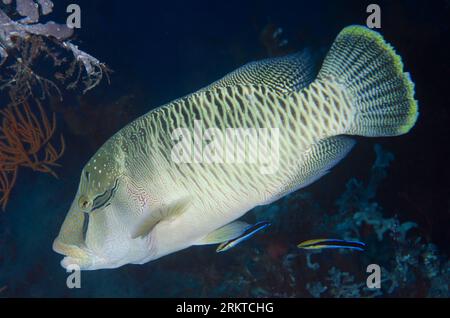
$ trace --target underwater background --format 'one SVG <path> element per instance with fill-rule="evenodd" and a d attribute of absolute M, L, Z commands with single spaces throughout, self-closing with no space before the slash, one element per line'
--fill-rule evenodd
<path fill-rule="evenodd" d="M 84 94 L 82 89 L 61 90 L 63 99 L 48 97 L 39 102 L 50 118 L 55 113 L 56 128 L 52 137 L 59 166 L 50 168 L 57 176 L 32 167 L 20 167 L 4 211 L 0 213 L 0 297 L 449 297 L 450 269 L 449 255 L 450 191 L 449 147 L 450 143 L 449 44 L 450 1 L 269 1 L 145 1 L 57 0 L 53 12 L 45 19 L 61 22 L 67 18 L 65 7 L 76 2 L 81 8 L 81 28 L 75 31 L 72 42 L 107 65 L 114 72 Z M 366 6 L 372 2 L 381 6 L 381 33 L 400 55 L 415 84 L 420 114 L 417 124 L 407 135 L 395 138 L 362 138 L 352 152 L 328 174 L 313 184 L 272 204 L 252 210 L 243 218 L 248 221 L 269 220 L 272 226 L 226 253 L 216 254 L 214 246 L 192 247 L 143 265 L 127 265 L 117 269 L 82 272 L 82 286 L 79 290 L 66 288 L 67 273 L 60 265 L 62 256 L 53 252 L 51 247 L 77 190 L 81 169 L 98 148 L 115 132 L 137 117 L 160 105 L 201 88 L 249 61 L 288 54 L 308 47 L 320 57 L 326 52 L 340 30 L 349 24 L 366 24 Z M 356 238 L 368 244 L 365 252 L 342 250 L 303 251 L 295 247 L 300 241 L 323 237 Z M 366 284 L 368 264 L 379 264 L 382 269 L 381 289 L 367 289 Z M 45 73 L 49 67 L 44 60 L 37 66 Z M 7 109 L 3 100 L 0 109 Z"/>

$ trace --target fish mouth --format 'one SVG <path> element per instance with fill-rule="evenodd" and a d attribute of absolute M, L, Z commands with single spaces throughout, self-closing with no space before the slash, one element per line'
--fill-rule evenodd
<path fill-rule="evenodd" d="M 73 270 L 77 269 L 84 270 L 89 268 L 92 264 L 92 254 L 87 251 L 87 250 L 75 245 L 66 244 L 59 241 L 60 240 L 55 240 L 52 247 L 55 252 L 61 254 L 65 256 L 61 262 L 61 266 L 67 270 Z"/>

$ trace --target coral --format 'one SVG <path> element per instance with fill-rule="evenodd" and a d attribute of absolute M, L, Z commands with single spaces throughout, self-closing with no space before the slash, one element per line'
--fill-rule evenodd
<path fill-rule="evenodd" d="M 0 29 L 1 47 L 4 48 L 13 46 L 12 37 L 18 37 L 25 38 L 30 34 L 41 35 L 48 37 L 52 36 L 60 40 L 68 39 L 73 34 L 73 30 L 65 24 L 58 24 L 52 21 L 50 21 L 44 24 L 38 23 L 40 16 L 37 3 L 32 0 L 18 0 L 16 3 L 16 13 L 25 18 L 16 21 L 12 20 L 4 11 L 0 10 Z M 53 3 L 49 0 L 40 0 L 41 10 L 42 15 L 47 15 L 52 12 Z M 11 5 L 11 1 L 2 1 L 7 6 Z M 2 57 L 5 58 L 6 51 L 2 51 Z"/>
<path fill-rule="evenodd" d="M 271 245 L 282 246 L 280 241 L 264 241 L 255 237 L 246 244 L 253 242 L 253 247 L 247 248 L 238 245 L 239 252 L 227 255 L 229 261 L 240 265 L 228 269 L 222 280 L 215 279 L 213 286 L 202 289 L 202 295 L 253 297 L 365 297 L 409 296 L 449 297 L 450 263 L 444 255 L 440 255 L 436 246 L 423 240 L 419 235 L 418 225 L 410 221 L 401 222 L 397 216 L 387 216 L 380 203 L 376 201 L 377 191 L 388 174 L 388 169 L 394 158 L 393 154 L 376 145 L 375 150 L 376 158 L 370 170 L 370 175 L 367 183 L 354 178 L 348 181 L 345 190 L 336 201 L 337 211 L 326 213 L 312 194 L 304 191 L 286 196 L 268 207 L 257 207 L 251 214 L 257 220 L 266 220 L 271 221 L 270 236 L 286 236 L 285 256 L 274 256 Z M 367 244 L 367 249 L 364 253 L 334 250 L 302 251 L 296 249 L 295 243 L 307 238 L 323 237 L 325 235 L 341 238 L 362 240 Z M 379 264 L 381 268 L 381 289 L 366 287 L 367 274 L 366 269 L 368 264 Z"/>
<path fill-rule="evenodd" d="M 320 282 L 315 282 L 313 283 L 308 283 L 306 284 L 306 288 L 311 295 L 315 298 L 320 298 L 322 294 L 326 291 L 327 291 L 328 287 L 324 285 Z"/>
<path fill-rule="evenodd" d="M 332 267 L 329 271 L 326 279 L 329 283 L 329 287 L 327 288 L 332 296 L 337 298 L 346 297 L 361 297 L 360 290 L 362 286 L 363 288 L 363 283 L 355 283 L 355 277 L 346 272 L 339 271 L 336 267 Z"/>
<path fill-rule="evenodd" d="M 4 210 L 16 181 L 20 167 L 28 167 L 35 171 L 56 175 L 52 168 L 58 165 L 57 161 L 63 153 L 65 148 L 64 139 L 60 135 L 60 150 L 56 149 L 51 142 L 56 126 L 56 114 L 49 119 L 42 105 L 43 100 L 56 96 L 61 100 L 63 95 L 62 88 L 67 90 L 82 89 L 83 94 L 98 85 L 105 76 L 109 80 L 109 69 L 96 58 L 81 50 L 68 40 L 74 32 L 65 24 L 58 24 L 52 21 L 39 23 L 40 16 L 50 14 L 54 8 L 51 0 L 17 0 L 15 9 L 12 8 L 12 1 L 4 1 L 0 9 L 0 55 L 1 59 L 0 92 L 6 106 L 0 109 L 0 204 Z M 12 20 L 18 15 L 24 18 Z"/>
<path fill-rule="evenodd" d="M 56 127 L 56 119 L 54 114 L 51 122 L 48 118 L 40 103 L 36 103 L 40 116 L 36 116 L 31 109 L 29 104 L 25 102 L 20 104 L 10 105 L 4 109 L 0 109 L 0 115 L 2 115 L 2 123 L 0 129 L 0 187 L 1 198 L 0 202 L 4 210 L 11 190 L 16 180 L 19 167 L 27 167 L 40 172 L 48 173 L 57 176 L 51 167 L 57 165 L 56 161 L 60 158 L 64 151 L 65 144 L 62 135 L 60 136 L 61 146 L 59 152 L 50 142 Z"/>
<path fill-rule="evenodd" d="M 106 65 L 91 55 L 85 52 L 80 50 L 77 46 L 72 43 L 68 42 L 64 42 L 63 46 L 71 51 L 74 57 L 74 61 L 71 66 L 69 70 L 66 74 L 74 74 L 75 70 L 79 70 L 77 72 L 76 80 L 67 86 L 69 88 L 74 88 L 79 81 L 82 81 L 84 87 L 83 93 L 85 93 L 98 85 L 105 75 L 109 83 L 109 74 L 111 71 Z M 86 72 L 87 76 L 81 77 L 82 69 Z"/>
<path fill-rule="evenodd" d="M 4 210 L 8 201 L 11 190 L 16 181 L 19 167 L 27 167 L 36 171 L 48 173 L 56 176 L 51 167 L 57 165 L 56 161 L 60 158 L 64 151 L 65 144 L 62 135 L 60 137 L 61 148 L 58 152 L 50 141 L 56 129 L 56 118 L 55 113 L 50 121 L 39 100 L 14 98 L 12 102 L 2 109 L 0 109 L 0 118 L 1 122 L 0 131 L 0 204 Z M 35 115 L 29 104 L 34 103 L 38 111 L 38 115 Z M 17 92 L 15 88 L 9 93 L 12 95 Z"/>
<path fill-rule="evenodd" d="M 22 166 L 31 168 L 36 171 L 54 174 L 50 166 L 56 165 L 55 162 L 62 154 L 64 150 L 64 140 L 61 134 L 61 149 L 58 153 L 49 141 L 55 132 L 56 124 L 55 114 L 50 122 L 40 103 L 37 103 L 40 115 L 40 120 L 33 113 L 28 103 L 19 104 L 6 107 L 6 109 L 0 110 L 0 114 L 3 115 L 3 121 L 0 130 L 2 134 L 0 147 L 2 162 L 2 168 L 6 170 L 10 170 L 17 166 Z"/>
<path fill-rule="evenodd" d="M 371 241 L 373 248 L 367 251 L 369 258 L 384 265 L 382 269 L 382 289 L 370 289 L 365 286 L 364 276 L 359 277 L 361 283 L 357 282 L 358 278 L 334 265 L 329 271 L 324 281 L 315 282 L 307 287 L 312 296 L 319 296 L 324 293 L 329 296 L 336 297 L 353 297 L 358 296 L 371 297 L 406 293 L 410 296 L 448 297 L 449 271 L 449 261 L 445 262 L 445 257 L 439 255 L 436 246 L 430 243 L 421 243 L 422 239 L 415 233 L 411 235 L 411 230 L 418 227 L 416 223 L 408 221 L 401 223 L 397 217 L 384 217 L 382 208 L 378 203 L 373 201 L 376 196 L 377 190 L 382 181 L 387 175 L 387 170 L 394 157 L 391 153 L 383 150 L 380 145 L 375 146 L 376 159 L 371 169 L 371 174 L 367 185 L 357 179 L 352 179 L 347 183 L 346 190 L 337 201 L 338 212 L 326 220 L 334 226 L 339 236 L 346 238 L 364 238 Z M 432 286 L 426 291 L 416 290 L 414 294 L 410 292 L 410 286 L 419 280 Z M 386 254 L 377 252 L 384 250 L 388 252 Z M 371 237 L 372 232 L 375 236 L 375 242 Z M 367 225 L 372 230 L 367 232 Z"/>
<path fill-rule="evenodd" d="M 60 90 L 55 82 L 63 84 L 66 89 L 74 89 L 81 83 L 84 93 L 98 85 L 105 76 L 109 82 L 110 69 L 93 56 L 81 50 L 68 40 L 73 34 L 73 30 L 65 24 L 60 24 L 50 21 L 45 24 L 37 23 L 39 19 L 39 6 L 43 15 L 50 13 L 54 4 L 49 0 L 40 0 L 36 3 L 32 0 L 17 1 L 16 12 L 21 15 L 26 17 L 16 21 L 11 19 L 7 14 L 0 9 L 0 54 L 1 60 L 0 64 L 3 70 L 0 80 L 0 89 L 9 88 L 12 100 L 16 100 L 16 98 L 25 99 L 38 89 L 42 95 L 51 95 L 49 91 L 54 88 L 60 95 Z M 45 61 L 51 63 L 53 74 L 45 76 L 38 73 L 33 66 Z"/>

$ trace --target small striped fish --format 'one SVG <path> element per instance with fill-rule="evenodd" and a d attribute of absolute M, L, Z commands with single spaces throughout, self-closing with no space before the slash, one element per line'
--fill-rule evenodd
<path fill-rule="evenodd" d="M 350 26 L 340 32 L 327 55 L 317 75 L 307 52 L 247 64 L 207 87 L 155 109 L 132 122 L 112 136 L 87 163 L 82 172 L 78 192 L 52 248 L 65 256 L 61 265 L 77 264 L 82 269 L 116 268 L 128 263 L 142 264 L 193 245 L 220 244 L 226 248 L 256 232 L 261 225 L 251 225 L 236 220 L 256 206 L 270 203 L 317 180 L 347 155 L 355 143 L 351 135 L 371 137 L 403 135 L 415 125 L 418 114 L 413 85 L 408 73 L 404 73 L 401 59 L 379 34 L 362 26 Z M 249 141 L 254 132 L 258 138 L 256 145 Z M 244 160 L 234 160 L 236 153 L 243 154 Z"/>
<path fill-rule="evenodd" d="M 362 242 L 337 239 L 311 239 L 313 240 L 308 240 L 301 243 L 296 246 L 299 248 L 308 250 L 321 249 L 351 249 L 360 251 L 364 251 L 366 245 Z"/>

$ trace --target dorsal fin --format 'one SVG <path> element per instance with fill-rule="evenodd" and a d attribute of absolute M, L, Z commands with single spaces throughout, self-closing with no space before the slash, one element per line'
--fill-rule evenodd
<path fill-rule="evenodd" d="M 221 79 L 204 88 L 200 91 L 210 90 L 216 88 L 239 85 L 264 85 L 276 90 L 283 94 L 293 91 L 299 90 L 312 82 L 316 75 L 314 62 L 308 49 L 303 51 L 282 57 L 270 58 L 258 61 L 248 63 L 225 76 Z"/>

